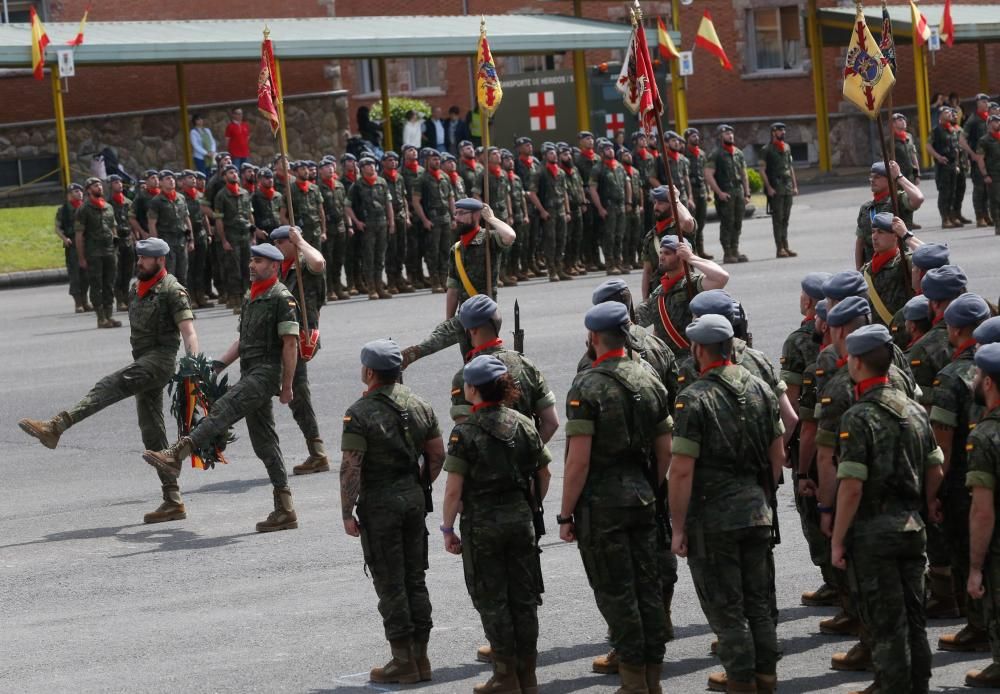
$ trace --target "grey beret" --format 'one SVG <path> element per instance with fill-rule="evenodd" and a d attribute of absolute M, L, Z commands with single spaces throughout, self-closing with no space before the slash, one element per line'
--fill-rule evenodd
<path fill-rule="evenodd" d="M 886 168 L 885 163 L 881 161 L 877 161 L 872 164 L 870 169 L 870 173 L 881 176 L 887 177 L 887 172 Z"/>
<path fill-rule="evenodd" d="M 359 160 L 358 164 L 362 167 L 367 165 L 376 166 L 377 162 L 373 157 L 365 155 Z"/>
<path fill-rule="evenodd" d="M 871 220 L 872 229 L 887 232 L 892 232 L 893 215 L 888 212 L 879 212 Z"/>
<path fill-rule="evenodd" d="M 494 319 L 497 315 L 498 306 L 490 297 L 484 294 L 478 294 L 463 302 L 458 312 L 458 318 L 463 328 L 468 329 L 479 327 Z"/>
<path fill-rule="evenodd" d="M 717 128 L 717 133 L 727 132 L 732 132 L 734 131 L 733 127 L 727 124 L 720 124 Z"/>
<path fill-rule="evenodd" d="M 770 128 L 771 130 L 782 129 L 786 129 L 786 127 L 785 123 L 778 121 L 780 122 L 775 122 L 771 124 Z"/>
<path fill-rule="evenodd" d="M 655 200 L 660 202 L 664 202 L 669 201 L 669 190 L 666 185 L 662 185 L 654 188 L 650 191 L 651 197 Z"/>
<path fill-rule="evenodd" d="M 282 261 L 284 258 L 283 253 L 274 246 L 269 243 L 263 243 L 257 245 L 251 246 L 250 250 L 252 256 L 266 258 L 273 261 Z"/>
<path fill-rule="evenodd" d="M 822 321 L 826 322 L 828 317 L 828 303 L 825 298 L 817 303 L 815 310 L 816 314 Z"/>
<path fill-rule="evenodd" d="M 592 304 L 597 305 L 610 300 L 618 295 L 622 292 L 628 290 L 628 286 L 626 282 L 619 278 L 614 278 L 605 281 L 596 288 L 592 294 Z"/>
<path fill-rule="evenodd" d="M 929 307 L 929 302 L 926 296 L 922 295 L 917 295 L 910 299 L 903 307 L 903 315 L 904 319 L 909 321 L 926 320 L 930 318 Z"/>
<path fill-rule="evenodd" d="M 159 172 L 159 177 L 161 180 L 167 178 L 176 178 L 176 173 L 168 169 L 164 169 Z"/>
<path fill-rule="evenodd" d="M 604 302 L 594 306 L 587 311 L 584 322 L 587 329 L 596 332 L 602 332 L 620 330 L 628 323 L 629 319 L 628 311 L 624 304 L 617 302 Z"/>
<path fill-rule="evenodd" d="M 467 146 L 474 146 L 472 142 L 469 140 L 463 140 L 459 142 L 459 148 L 463 148 Z"/>
<path fill-rule="evenodd" d="M 223 173 L 228 173 L 229 171 L 233 171 L 239 173 L 239 172 L 236 166 L 232 164 L 229 164 L 222 169 Z"/>
<path fill-rule="evenodd" d="M 351 153 L 344 153 L 341 157 L 341 162 L 350 161 L 357 161 L 357 157 Z"/>
<path fill-rule="evenodd" d="M 801 288 L 804 293 L 811 298 L 817 300 L 824 299 L 823 287 L 824 283 L 832 277 L 831 273 L 823 272 L 813 272 L 806 275 L 801 282 Z"/>
<path fill-rule="evenodd" d="M 944 313 L 944 320 L 950 326 L 960 328 L 980 323 L 990 317 L 990 308 L 986 301 L 976 294 L 968 293 L 960 296 L 952 301 Z"/>
<path fill-rule="evenodd" d="M 674 139 L 682 140 L 683 139 L 680 134 L 675 131 L 671 130 L 665 133 L 665 139 L 669 140 Z"/>
<path fill-rule="evenodd" d="M 468 362 L 463 369 L 463 377 L 465 382 L 473 386 L 477 387 L 494 381 L 501 377 L 508 372 L 506 365 L 495 356 L 487 355 L 479 355 Z"/>
<path fill-rule="evenodd" d="M 1000 344 L 994 343 L 981 346 L 977 349 L 974 356 L 974 360 L 977 367 L 991 375 L 1000 374 Z"/>
<path fill-rule="evenodd" d="M 822 289 L 825 296 L 836 301 L 840 301 L 850 296 L 861 296 L 867 294 L 867 286 L 863 275 L 854 269 L 835 273 L 823 285 Z"/>
<path fill-rule="evenodd" d="M 684 131 L 684 135 L 686 139 L 688 137 L 692 134 L 696 134 L 700 135 L 700 131 L 696 128 L 692 127 L 690 127 Z"/>
<path fill-rule="evenodd" d="M 324 155 L 320 161 L 320 166 L 332 165 L 337 163 L 336 157 L 332 155 Z"/>
<path fill-rule="evenodd" d="M 680 240 L 678 236 L 670 234 L 665 234 L 660 241 L 660 248 L 668 250 L 675 251 L 680 247 Z"/>
<path fill-rule="evenodd" d="M 474 198 L 463 198 L 454 203 L 455 208 L 458 209 L 472 211 L 481 211 L 485 205 L 481 201 Z"/>
<path fill-rule="evenodd" d="M 515 146 L 519 147 L 525 144 L 533 144 L 532 138 L 525 136 L 521 136 L 515 139 Z"/>
<path fill-rule="evenodd" d="M 704 345 L 721 343 L 733 337 L 734 333 L 732 323 L 723 316 L 711 314 L 698 317 L 688 325 L 685 332 L 688 338 L 693 342 Z"/>
<path fill-rule="evenodd" d="M 138 256 L 151 257 L 163 257 L 168 255 L 170 250 L 168 243 L 160 238 L 151 237 L 137 241 L 135 245 L 135 251 Z"/>
<path fill-rule="evenodd" d="M 271 241 L 282 239 L 286 239 L 290 238 L 290 226 L 286 225 L 283 225 L 278 227 L 271 231 L 269 237 Z"/>
<path fill-rule="evenodd" d="M 457 158 L 449 152 L 444 152 L 440 154 L 440 157 L 444 163 L 453 161 L 457 161 Z"/>
<path fill-rule="evenodd" d="M 398 161 L 400 156 L 394 151 L 390 151 L 383 152 L 382 160 L 392 159 Z"/>
<path fill-rule="evenodd" d="M 585 131 L 580 131 L 578 134 L 578 139 L 583 139 L 588 137 L 593 138 L 594 136 L 591 131 L 583 130 Z"/>
<path fill-rule="evenodd" d="M 391 371 L 400 367 L 402 363 L 402 353 L 397 343 L 391 339 L 380 339 L 366 343 L 361 349 L 361 362 L 367 368 L 378 371 Z"/>
<path fill-rule="evenodd" d="M 965 291 L 968 281 L 964 272 L 957 265 L 943 265 L 943 266 L 929 270 L 921 280 L 921 291 L 929 300 L 938 301 L 943 301 L 955 299 Z"/>
<path fill-rule="evenodd" d="M 849 296 L 828 311 L 827 323 L 832 327 L 840 327 L 859 317 L 871 314 L 871 308 L 867 299 L 856 296 Z"/>
<path fill-rule="evenodd" d="M 84 189 L 82 185 L 78 183 L 72 183 L 67 187 L 67 191 L 83 191 Z"/>
<path fill-rule="evenodd" d="M 155 169 L 146 169 L 143 175 L 143 179 L 147 179 L 153 176 L 159 176 L 159 170 Z"/>
<path fill-rule="evenodd" d="M 724 289 L 714 289 L 700 292 L 691 299 L 689 304 L 692 314 L 697 316 L 714 315 L 722 315 L 732 322 L 734 315 L 734 300 Z"/>
<path fill-rule="evenodd" d="M 272 169 L 267 167 L 264 167 L 259 170 L 259 178 L 274 178 L 274 173 Z"/>
<path fill-rule="evenodd" d="M 851 356 L 861 356 L 879 347 L 884 347 L 892 342 L 891 334 L 885 326 L 880 324 L 873 324 L 860 327 L 845 338 L 847 351 Z"/>
<path fill-rule="evenodd" d="M 936 243 L 927 243 L 918 247 L 913 251 L 911 259 L 913 264 L 920 269 L 926 271 L 948 264 L 949 260 L 949 250 L 947 244 Z"/>
<path fill-rule="evenodd" d="M 981 345 L 996 343 L 1000 342 L 1000 316 L 987 319 L 977 327 L 973 333 L 973 338 Z"/>

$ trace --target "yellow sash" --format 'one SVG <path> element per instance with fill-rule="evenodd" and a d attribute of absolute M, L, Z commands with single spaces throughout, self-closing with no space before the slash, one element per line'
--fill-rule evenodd
<path fill-rule="evenodd" d="M 453 247 L 456 270 L 466 292 L 470 297 L 479 294 L 470 279 L 464 267 L 461 252 L 461 243 L 459 240 Z"/>
<path fill-rule="evenodd" d="M 877 292 L 870 271 L 866 269 L 864 276 L 869 292 L 869 298 L 874 308 L 886 326 L 891 325 L 894 317 Z"/>

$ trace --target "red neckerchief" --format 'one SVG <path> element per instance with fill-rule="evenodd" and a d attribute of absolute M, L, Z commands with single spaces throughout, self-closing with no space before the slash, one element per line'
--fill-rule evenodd
<path fill-rule="evenodd" d="M 625 349 L 622 348 L 614 350 L 610 350 L 599 357 L 592 362 L 592 368 L 595 368 L 603 362 L 609 359 L 616 358 L 625 358 Z"/>
<path fill-rule="evenodd" d="M 71 206 L 75 209 L 79 209 L 82 205 L 83 204 L 83 200 L 72 199 L 70 202 Z"/>
<path fill-rule="evenodd" d="M 477 404 L 473 405 L 471 409 L 471 413 L 475 413 L 484 408 L 497 406 L 498 407 L 503 404 L 499 401 L 484 401 Z"/>
<path fill-rule="evenodd" d="M 239 196 L 240 192 L 240 188 L 238 183 L 225 183 L 226 187 L 230 194 L 234 196 Z"/>
<path fill-rule="evenodd" d="M 989 133 L 992 138 L 997 140 L 1000 141 L 1000 131 L 995 131 Z"/>
<path fill-rule="evenodd" d="M 526 156 L 520 154 L 519 158 L 522 163 L 529 168 L 533 168 L 534 162 L 534 157 L 530 155 Z"/>
<path fill-rule="evenodd" d="M 477 161 L 474 157 L 468 158 L 463 157 L 462 162 L 469 168 L 475 170 Z"/>
<path fill-rule="evenodd" d="M 722 144 L 724 150 L 731 155 L 733 155 L 735 151 L 735 146 L 736 145 L 732 144 L 723 143 L 723 146 Z"/>
<path fill-rule="evenodd" d="M 668 219 L 664 220 L 657 220 L 655 223 L 655 232 L 657 236 L 662 236 L 666 232 L 669 227 L 673 225 L 674 221 L 672 217 Z"/>
<path fill-rule="evenodd" d="M 416 161 L 404 161 L 404 167 L 414 173 L 417 173 L 419 168 L 419 163 Z"/>
<path fill-rule="evenodd" d="M 952 361 L 954 361 L 966 351 L 978 344 L 974 338 L 970 338 L 964 342 L 959 345 L 955 350 L 952 355 Z"/>
<path fill-rule="evenodd" d="M 457 171 L 447 171 L 450 180 L 453 185 L 458 183 L 460 176 Z"/>
<path fill-rule="evenodd" d="M 363 181 L 371 187 L 375 187 L 377 180 L 377 175 L 373 175 L 371 176 L 363 176 Z"/>
<path fill-rule="evenodd" d="M 345 177 L 349 182 L 353 183 L 357 181 L 358 172 L 356 171 L 349 171 L 344 173 Z"/>
<path fill-rule="evenodd" d="M 257 184 L 255 183 L 245 183 L 244 188 L 248 193 L 253 194 L 257 188 Z"/>
<path fill-rule="evenodd" d="M 618 165 L 618 161 L 612 158 L 610 159 L 605 159 L 604 162 L 607 167 L 612 171 L 616 169 Z"/>
<path fill-rule="evenodd" d="M 123 205 L 125 200 L 125 196 L 123 192 L 112 193 L 112 199 L 116 205 Z"/>
<path fill-rule="evenodd" d="M 250 297 L 252 301 L 272 287 L 276 284 L 279 276 L 275 275 L 270 278 L 271 279 L 254 281 L 251 286 L 251 293 Z"/>
<path fill-rule="evenodd" d="M 883 268 L 887 264 L 891 261 L 899 254 L 899 247 L 894 247 L 891 251 L 887 251 L 875 253 L 871 262 L 872 275 L 877 275 Z"/>
<path fill-rule="evenodd" d="M 943 320 L 944 316 L 944 312 L 942 311 L 936 314 L 931 320 L 932 326 L 936 326 L 939 322 Z"/>
<path fill-rule="evenodd" d="M 700 369 L 699 373 L 702 377 L 708 372 L 716 368 L 728 366 L 732 365 L 731 360 L 727 359 L 720 359 L 705 366 L 704 368 Z"/>
<path fill-rule="evenodd" d="M 913 345 L 923 337 L 924 333 L 916 334 L 911 338 L 904 351 L 908 351 Z"/>
<path fill-rule="evenodd" d="M 152 197 L 154 197 L 160 193 L 161 189 L 159 187 L 155 188 L 147 188 L 146 190 L 148 194 Z"/>
<path fill-rule="evenodd" d="M 502 178 L 503 174 L 501 166 L 490 166 L 489 171 L 490 169 L 490 174 L 496 178 Z"/>
<path fill-rule="evenodd" d="M 622 166 L 628 176 L 631 177 L 633 174 L 633 167 L 631 164 L 623 163 Z"/>
<path fill-rule="evenodd" d="M 871 378 L 865 379 L 855 385 L 854 392 L 856 401 L 858 400 L 868 391 L 875 387 L 887 385 L 889 381 L 888 376 L 877 376 Z"/>
<path fill-rule="evenodd" d="M 296 180 L 296 185 L 303 194 L 308 193 L 309 189 L 309 185 L 310 185 L 308 180 L 303 181 L 301 180 Z"/>
<path fill-rule="evenodd" d="M 838 358 L 836 362 L 836 368 L 838 369 L 842 368 L 846 364 L 848 360 L 848 356 L 846 354 L 845 356 Z"/>
<path fill-rule="evenodd" d="M 815 312 L 808 312 L 802 321 L 800 325 L 806 325 L 807 323 L 811 323 L 815 321 Z"/>
<path fill-rule="evenodd" d="M 426 171 L 432 175 L 436 181 L 440 181 L 441 174 L 441 170 L 439 169 L 427 168 Z"/>
<path fill-rule="evenodd" d="M 294 265 L 295 261 L 294 257 L 290 258 L 286 258 L 282 260 L 281 271 L 281 277 L 286 280 L 290 270 Z"/>
<path fill-rule="evenodd" d="M 398 170 L 394 169 L 383 169 L 383 174 L 387 179 L 390 183 L 395 183 L 399 175 Z"/>
<path fill-rule="evenodd" d="M 176 190 L 170 191 L 165 191 L 165 189 L 162 193 L 164 197 L 172 203 L 176 201 L 177 195 Z"/>
<path fill-rule="evenodd" d="M 641 148 L 636 150 L 636 155 L 642 160 L 646 161 L 652 158 L 652 156 L 646 148 Z"/>
<path fill-rule="evenodd" d="M 196 199 L 199 191 L 193 187 L 188 189 L 183 189 L 183 193 L 192 200 Z"/>
<path fill-rule="evenodd" d="M 828 332 L 823 334 L 823 340 L 821 341 L 820 348 L 821 352 L 830 345 Z"/>
<path fill-rule="evenodd" d="M 106 202 L 102 197 L 98 197 L 91 195 L 90 199 L 94 206 L 101 210 L 105 209 Z"/>
<path fill-rule="evenodd" d="M 478 227 L 465 233 L 460 236 L 460 241 L 463 248 L 467 247 L 480 231 Z"/>
<path fill-rule="evenodd" d="M 137 294 L 139 298 L 144 298 L 153 287 L 166 276 L 167 273 L 166 268 L 161 268 L 158 273 L 148 280 L 139 280 L 137 284 Z"/>
<path fill-rule="evenodd" d="M 546 168 L 550 174 L 554 178 L 558 178 L 559 168 L 558 164 L 546 162 Z"/>
<path fill-rule="evenodd" d="M 465 358 L 466 362 L 470 361 L 481 352 L 494 347 L 502 346 L 503 342 L 499 337 L 472 349 L 467 352 Z"/>
<path fill-rule="evenodd" d="M 976 112 L 980 119 L 986 122 L 988 121 L 989 113 L 988 109 L 987 111 L 978 111 Z"/>
<path fill-rule="evenodd" d="M 680 272 L 674 277 L 670 279 L 666 273 L 660 279 L 660 284 L 664 295 L 668 294 L 670 291 L 684 276 L 684 272 Z"/>
<path fill-rule="evenodd" d="M 788 144 L 781 140 L 773 139 L 772 143 L 779 152 L 783 152 L 787 151 Z"/>
<path fill-rule="evenodd" d="M 512 182 L 514 181 L 516 175 L 514 171 L 512 170 L 508 170 L 510 171 L 507 171 L 508 180 Z"/>
<path fill-rule="evenodd" d="M 877 204 L 882 202 L 887 199 L 889 195 L 889 191 L 888 190 L 873 194 L 873 202 Z"/>
<path fill-rule="evenodd" d="M 592 149 L 581 149 L 581 155 L 585 158 L 592 162 L 596 159 L 596 152 Z"/>
<path fill-rule="evenodd" d="M 901 142 L 906 143 L 908 140 L 908 133 L 905 131 L 898 131 L 897 129 L 894 133 L 895 138 Z"/>
<path fill-rule="evenodd" d="M 335 174 L 328 179 L 319 179 L 331 190 L 335 190 L 336 175 Z"/>
<path fill-rule="evenodd" d="M 696 157 L 696 158 L 700 156 L 701 152 L 700 148 L 697 146 L 693 146 L 695 147 L 688 146 L 688 151 Z"/>
<path fill-rule="evenodd" d="M 674 162 L 678 161 L 680 156 L 680 152 L 672 149 L 668 149 L 667 152 L 669 158 Z"/>
<path fill-rule="evenodd" d="M 271 200 L 275 194 L 276 191 L 274 187 L 262 187 L 258 190 L 264 198 L 268 200 Z"/>

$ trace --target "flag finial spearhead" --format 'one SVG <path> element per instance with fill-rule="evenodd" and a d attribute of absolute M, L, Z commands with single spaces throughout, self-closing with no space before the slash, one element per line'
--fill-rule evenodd
<path fill-rule="evenodd" d="M 265 25 L 263 32 L 263 34 L 264 40 L 268 40 L 270 36 L 270 30 L 268 26 L 269 25 Z"/>

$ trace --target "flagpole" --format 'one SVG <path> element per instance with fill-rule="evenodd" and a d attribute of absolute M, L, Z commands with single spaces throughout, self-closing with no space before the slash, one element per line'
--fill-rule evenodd
<path fill-rule="evenodd" d="M 480 102 L 480 111 L 482 139 L 482 144 L 486 162 L 483 174 L 483 203 L 488 206 L 490 199 L 490 155 L 489 151 L 490 145 L 490 122 L 491 111 Z M 485 243 L 486 291 L 488 297 L 493 298 L 492 286 L 493 282 L 492 278 L 491 255 L 492 227 L 487 225 L 487 235 Z M 481 17 L 481 30 L 476 59 L 478 60 L 479 53 L 482 49 L 481 44 L 485 35 L 485 18 Z M 478 89 L 478 72 L 479 68 L 477 64 L 477 101 L 479 100 Z"/>

